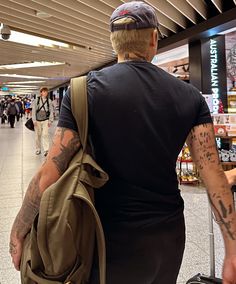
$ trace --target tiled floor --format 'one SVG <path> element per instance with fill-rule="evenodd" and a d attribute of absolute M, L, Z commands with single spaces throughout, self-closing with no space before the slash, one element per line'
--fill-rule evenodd
<path fill-rule="evenodd" d="M 34 133 L 28 130 L 24 126 L 23 121 L 19 121 L 13 130 L 7 125 L 0 125 L 0 284 L 20 284 L 19 273 L 14 270 L 8 252 L 9 233 L 13 220 L 21 205 L 23 196 L 29 182 L 36 169 L 44 160 L 43 156 L 36 156 L 34 153 Z M 186 283 L 187 279 L 199 272 L 209 274 L 209 248 L 208 225 L 208 211 L 207 198 L 204 189 L 199 188 L 183 187 L 182 192 L 185 202 L 185 211 L 187 231 L 187 240 L 184 258 L 178 280 L 178 284 Z M 220 276 L 223 258 L 223 243 L 220 236 L 218 228 L 215 228 L 216 252 L 216 274 Z"/>

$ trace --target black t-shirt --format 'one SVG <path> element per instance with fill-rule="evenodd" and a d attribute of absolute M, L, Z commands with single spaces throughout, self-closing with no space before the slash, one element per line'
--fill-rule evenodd
<path fill-rule="evenodd" d="M 95 157 L 99 165 L 109 174 L 110 180 L 104 187 L 95 191 L 96 206 L 104 225 L 115 226 L 119 224 L 125 224 L 136 227 L 144 227 L 162 222 L 167 222 L 175 219 L 182 215 L 183 203 L 178 186 L 176 171 L 176 159 L 191 129 L 197 125 L 212 122 L 208 107 L 203 97 L 195 87 L 183 82 L 150 63 L 139 61 L 133 61 L 116 64 L 98 71 L 90 72 L 87 78 L 89 114 L 89 132 L 93 147 Z M 70 94 L 68 90 L 63 100 L 58 126 L 72 129 L 77 131 L 76 123 L 71 112 Z"/>

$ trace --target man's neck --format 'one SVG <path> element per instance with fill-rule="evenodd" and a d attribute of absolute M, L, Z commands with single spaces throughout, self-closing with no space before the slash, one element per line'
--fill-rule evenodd
<path fill-rule="evenodd" d="M 118 63 L 130 61 L 146 61 L 150 62 L 149 58 L 147 57 L 149 56 L 145 56 L 139 53 L 133 52 L 125 52 L 127 53 L 119 54 L 118 55 Z"/>

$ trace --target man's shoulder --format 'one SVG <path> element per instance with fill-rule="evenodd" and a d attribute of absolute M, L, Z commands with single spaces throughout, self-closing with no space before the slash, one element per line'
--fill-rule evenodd
<path fill-rule="evenodd" d="M 107 74 L 111 74 L 111 72 L 115 72 L 113 71 L 119 69 L 119 64 L 113 64 L 115 65 L 108 66 L 103 68 L 99 70 L 93 70 L 88 73 L 87 78 L 90 79 L 96 78 L 98 77 L 105 76 Z"/>
<path fill-rule="evenodd" d="M 193 93 L 200 94 L 200 91 L 195 87 L 191 84 L 180 79 L 176 77 L 171 74 L 167 73 L 166 71 L 162 70 L 162 76 L 164 80 L 164 83 L 169 85 L 170 87 L 175 88 L 176 92 L 178 90 L 184 91 L 183 90 L 188 93 Z"/>

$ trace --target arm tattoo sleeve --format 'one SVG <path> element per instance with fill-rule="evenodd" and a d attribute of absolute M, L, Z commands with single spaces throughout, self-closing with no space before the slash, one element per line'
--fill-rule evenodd
<path fill-rule="evenodd" d="M 235 222 L 234 218 L 234 211 L 231 192 L 224 174 L 222 167 L 221 167 L 217 149 L 215 139 L 214 132 L 212 124 L 205 124 L 198 126 L 194 127 L 191 131 L 188 138 L 188 143 L 195 162 L 203 179 L 203 180 L 207 187 L 207 191 L 209 199 L 211 205 L 217 222 L 221 227 L 224 232 L 225 236 L 230 240 L 236 240 L 236 232 L 234 222 Z"/>
<path fill-rule="evenodd" d="M 23 239 L 30 229 L 37 214 L 38 214 L 42 193 L 45 189 L 45 180 L 43 180 L 43 172 L 39 171 L 35 176 L 30 183 L 28 188 L 21 208 L 14 222 L 13 226 L 12 231 L 16 236 Z M 57 172 L 57 177 L 54 176 L 54 180 L 51 178 L 50 183 L 55 182 L 55 179 L 59 177 L 63 174 L 67 167 L 70 161 L 80 146 L 78 133 L 65 128 L 57 128 L 54 138 L 52 153 L 49 156 L 44 164 L 41 169 L 45 167 L 50 167 L 54 165 Z M 49 186 L 48 182 L 46 186 Z M 50 161 L 52 163 L 50 166 Z M 65 132 L 68 131 L 68 133 Z"/>

